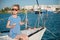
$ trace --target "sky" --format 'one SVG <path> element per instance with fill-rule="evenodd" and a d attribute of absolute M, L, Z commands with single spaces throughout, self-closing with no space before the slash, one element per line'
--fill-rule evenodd
<path fill-rule="evenodd" d="M 15 4 L 19 4 L 22 8 L 22 6 L 31 5 L 35 5 L 36 4 L 36 0 L 0 0 L 0 9 L 4 8 L 5 7 L 10 7 Z M 60 0 L 38 0 L 40 5 L 60 5 Z"/>

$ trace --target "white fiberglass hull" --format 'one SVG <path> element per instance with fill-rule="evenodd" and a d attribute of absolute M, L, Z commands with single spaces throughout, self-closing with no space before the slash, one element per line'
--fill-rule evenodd
<path fill-rule="evenodd" d="M 30 40 L 41 40 L 45 31 L 46 31 L 46 28 L 44 28 L 40 30 L 37 30 L 40 28 L 38 28 L 34 30 L 33 29 L 31 30 L 26 30 L 20 31 L 23 33 L 28 35 L 29 39 Z M 5 36 L 0 36 L 0 40 L 15 40 L 10 38 L 9 39 L 8 35 L 3 35 Z"/>

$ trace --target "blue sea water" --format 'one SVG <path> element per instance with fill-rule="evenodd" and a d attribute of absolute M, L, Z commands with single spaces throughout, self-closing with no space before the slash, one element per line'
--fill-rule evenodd
<path fill-rule="evenodd" d="M 38 17 L 40 17 L 40 20 L 39 20 L 39 28 L 40 26 L 44 26 L 44 23 L 43 23 L 45 21 L 45 26 L 48 30 L 46 30 L 46 32 L 44 33 L 42 40 L 60 40 L 60 13 L 54 13 L 54 12 L 44 12 L 39 16 L 38 14 L 35 14 L 35 12 L 28 12 L 28 14 L 27 14 L 28 17 L 27 18 L 28 18 L 28 27 L 30 27 L 31 26 L 33 28 L 33 27 L 38 27 Z M 6 28 L 7 20 L 8 20 L 8 18 L 11 14 L 0 14 L 0 33 L 1 31 L 6 31 L 9 30 L 9 29 Z M 25 20 L 26 14 L 19 13 L 18 16 L 20 16 L 23 22 Z M 25 28 L 25 25 L 24 25 L 21 28 L 22 31 Z M 52 35 L 51 33 L 55 34 L 56 36 Z M 51 33 L 49 31 L 51 31 Z M 48 30 L 50 30 L 48 31 Z"/>

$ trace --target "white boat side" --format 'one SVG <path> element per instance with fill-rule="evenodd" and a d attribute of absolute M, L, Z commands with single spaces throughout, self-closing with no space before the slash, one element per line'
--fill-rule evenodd
<path fill-rule="evenodd" d="M 29 40 L 41 40 L 43 36 L 45 31 L 46 31 L 46 28 L 45 28 L 41 30 L 35 34 L 29 37 Z"/>
<path fill-rule="evenodd" d="M 38 28 L 35 30 L 26 30 L 20 31 L 23 33 L 28 35 L 29 39 L 30 40 L 41 40 L 43 36 L 45 31 L 46 31 L 46 30 L 45 26 L 43 29 L 39 30 L 38 29 L 40 28 Z M 13 40 L 15 39 L 11 39 L 10 37 L 7 36 L 9 35 L 4 35 L 6 36 L 0 36 L 0 40 Z"/>

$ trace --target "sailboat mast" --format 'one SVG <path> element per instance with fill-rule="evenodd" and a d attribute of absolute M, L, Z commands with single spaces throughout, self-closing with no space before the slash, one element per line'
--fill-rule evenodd
<path fill-rule="evenodd" d="M 38 7 L 39 5 L 38 0 L 36 0 Z"/>

